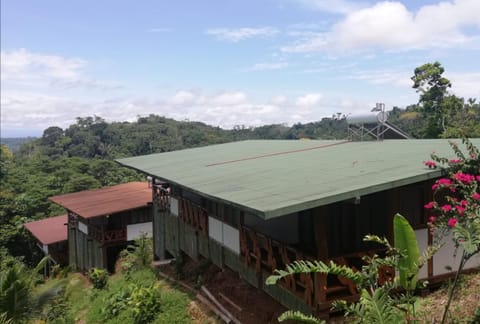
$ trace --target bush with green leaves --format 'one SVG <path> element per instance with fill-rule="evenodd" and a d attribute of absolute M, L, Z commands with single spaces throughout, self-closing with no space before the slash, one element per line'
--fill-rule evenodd
<path fill-rule="evenodd" d="M 22 262 L 12 259 L 2 262 L 0 274 L 0 314 L 5 318 L 15 323 L 26 321 L 40 317 L 43 309 L 55 299 L 63 290 L 65 282 L 58 281 L 47 287 L 42 287 L 42 289 L 37 289 L 37 284 L 41 281 L 38 273 L 48 261 L 48 257 L 44 257 L 35 269 L 28 269 Z"/>
<path fill-rule="evenodd" d="M 149 267 L 153 259 L 153 239 L 145 234 L 142 234 L 139 238 L 135 240 L 134 244 L 128 246 L 125 250 L 121 251 L 120 256 L 120 269 L 128 278 L 133 271 L 144 268 Z"/>
<path fill-rule="evenodd" d="M 445 237 L 451 235 L 456 248 L 461 251 L 461 257 L 454 281 L 449 292 L 449 296 L 442 319 L 442 323 L 446 323 L 449 307 L 458 284 L 459 275 L 468 261 L 474 256 L 480 253 L 480 150 L 465 137 L 461 142 L 466 146 L 463 151 L 456 142 L 449 141 L 457 159 L 450 159 L 432 154 L 432 161 L 425 161 L 426 165 L 431 168 L 440 167 L 446 176 L 436 181 L 432 188 L 435 198 L 424 207 L 430 212 L 429 223 L 435 241 L 441 242 Z"/>
<path fill-rule="evenodd" d="M 89 278 L 92 283 L 94 288 L 99 289 L 104 289 L 107 284 L 109 275 L 107 270 L 98 268 L 92 268 L 89 273 Z"/>
<path fill-rule="evenodd" d="M 134 315 L 135 323 L 139 324 L 144 323 L 149 323 L 153 321 L 158 315 L 161 307 L 161 303 L 159 291 L 155 284 L 153 284 L 148 287 L 136 287 L 132 290 L 130 298 L 128 302 L 128 306 L 129 306 Z"/>

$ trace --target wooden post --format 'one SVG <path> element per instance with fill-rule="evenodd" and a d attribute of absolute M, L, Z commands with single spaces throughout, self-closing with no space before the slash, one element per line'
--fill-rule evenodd
<path fill-rule="evenodd" d="M 316 245 L 317 259 L 327 263 L 329 257 L 328 246 L 328 206 L 316 207 L 312 212 L 313 218 L 313 226 L 315 243 Z M 315 273 L 313 280 L 314 290 L 314 306 L 317 307 L 321 304 L 326 302 L 326 295 L 327 277 L 325 274 Z"/>

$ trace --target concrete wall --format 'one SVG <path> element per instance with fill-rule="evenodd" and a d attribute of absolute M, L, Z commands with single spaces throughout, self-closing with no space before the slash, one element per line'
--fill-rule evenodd
<path fill-rule="evenodd" d="M 463 251 L 460 248 L 456 251 L 451 235 L 449 235 L 442 241 L 444 244 L 440 250 L 433 256 L 433 275 L 435 276 L 449 273 L 458 269 Z M 480 267 L 480 255 L 477 254 L 468 261 L 464 268 L 467 269 L 476 267 Z"/>

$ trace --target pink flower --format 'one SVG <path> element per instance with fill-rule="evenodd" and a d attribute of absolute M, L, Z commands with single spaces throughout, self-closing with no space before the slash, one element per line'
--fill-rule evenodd
<path fill-rule="evenodd" d="M 424 208 L 427 209 L 431 209 L 435 207 L 436 205 L 436 203 L 432 201 L 433 202 L 430 202 L 424 205 Z"/>
<path fill-rule="evenodd" d="M 458 212 L 458 213 L 461 217 L 463 215 L 465 211 L 465 207 L 464 207 L 460 205 L 456 205 L 455 207 Z"/>
<path fill-rule="evenodd" d="M 465 184 L 469 184 L 473 181 L 475 181 L 475 177 L 472 175 L 463 173 L 460 171 L 453 175 L 453 177 L 454 179 Z"/>
<path fill-rule="evenodd" d="M 451 179 L 447 178 L 442 178 L 440 179 L 439 179 L 435 182 L 438 183 L 440 185 L 451 185 L 452 183 Z"/>
<path fill-rule="evenodd" d="M 468 204 L 467 200 L 464 199 L 460 201 L 460 204 L 464 207 Z"/>
<path fill-rule="evenodd" d="M 425 166 L 427 166 L 429 168 L 436 168 L 437 166 L 436 162 L 429 160 L 430 161 L 426 161 L 424 162 Z"/>
<path fill-rule="evenodd" d="M 477 175 L 476 177 L 477 181 L 479 181 L 480 183 L 480 175 Z"/>
<path fill-rule="evenodd" d="M 450 218 L 448 221 L 448 226 L 452 227 L 453 228 L 457 223 L 457 219 L 455 218 Z"/>
<path fill-rule="evenodd" d="M 441 207 L 444 212 L 448 212 L 451 211 L 452 207 L 451 205 L 447 204 L 446 204 Z"/>
<path fill-rule="evenodd" d="M 432 190 L 435 191 L 439 188 L 439 185 L 438 184 L 434 184 L 433 186 L 432 184 Z"/>
<path fill-rule="evenodd" d="M 459 159 L 451 159 L 450 161 L 449 159 L 449 163 L 454 164 L 463 162 Z"/>
<path fill-rule="evenodd" d="M 480 200 L 480 193 L 475 192 L 474 194 L 473 192 L 472 199 L 476 200 Z"/>
<path fill-rule="evenodd" d="M 431 223 L 435 223 L 434 222 L 436 219 L 436 217 L 434 216 L 430 216 L 429 218 L 429 222 Z"/>

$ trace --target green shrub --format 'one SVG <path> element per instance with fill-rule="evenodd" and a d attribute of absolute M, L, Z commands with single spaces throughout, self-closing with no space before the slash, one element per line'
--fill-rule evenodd
<path fill-rule="evenodd" d="M 90 280 L 92 283 L 94 288 L 98 289 L 102 289 L 106 286 L 108 279 L 109 274 L 107 273 L 109 272 L 104 269 L 96 268 L 92 268 L 90 271 L 89 276 Z"/>
<path fill-rule="evenodd" d="M 132 291 L 128 305 L 133 313 L 134 317 L 135 323 L 150 323 L 159 315 L 161 303 L 159 289 L 153 284 L 148 287 L 137 287 Z"/>

